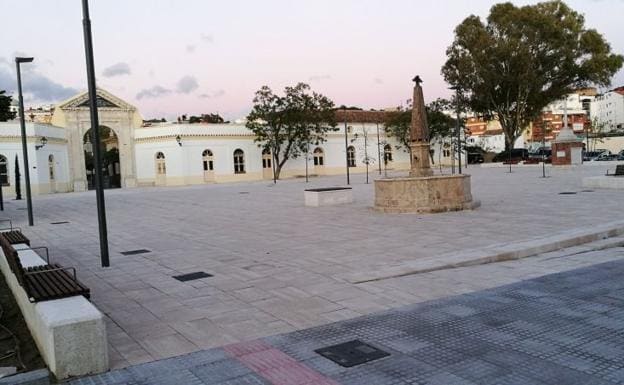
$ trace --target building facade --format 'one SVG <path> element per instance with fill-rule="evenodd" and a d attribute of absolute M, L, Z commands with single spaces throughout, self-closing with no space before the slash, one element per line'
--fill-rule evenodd
<path fill-rule="evenodd" d="M 256 136 L 242 123 L 212 124 L 180 122 L 145 124 L 137 108 L 102 89 L 97 89 L 97 99 L 103 160 L 104 183 L 106 187 L 168 186 L 262 180 L 271 180 L 273 176 L 272 154 L 265 152 L 254 140 Z M 49 124 L 26 121 L 32 191 L 36 194 L 87 190 L 93 187 L 94 170 L 88 94 L 84 92 L 54 106 Z M 353 173 L 366 172 L 367 164 L 370 173 L 381 170 L 408 170 L 410 157 L 406 149 L 391 137 L 387 137 L 383 128 L 383 111 L 338 111 L 339 129 L 326 135 L 326 141 L 317 145 L 311 144 L 307 155 L 288 160 L 282 170 L 280 178 L 301 177 L 307 175 L 335 175 L 345 173 L 347 163 Z M 23 176 L 23 164 L 19 121 L 0 123 L 0 174 L 5 186 L 4 193 L 10 196 L 15 194 L 15 155 Z M 432 144 L 434 165 L 450 165 L 452 161 L 448 143 L 441 140 Z M 345 150 L 345 124 L 347 133 L 347 144 Z"/>
<path fill-rule="evenodd" d="M 624 86 L 610 91 L 596 97 L 592 105 L 592 118 L 604 125 L 604 133 L 611 133 L 615 132 L 624 133 Z"/>

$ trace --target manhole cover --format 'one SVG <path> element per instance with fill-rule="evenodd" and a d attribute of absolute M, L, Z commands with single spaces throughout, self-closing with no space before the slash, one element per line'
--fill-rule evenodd
<path fill-rule="evenodd" d="M 560 192 L 559 195 L 573 195 L 577 194 L 577 192 Z"/>
<path fill-rule="evenodd" d="M 173 278 L 179 281 L 184 282 L 203 278 L 212 277 L 213 275 L 203 272 L 192 272 L 194 273 L 182 274 L 184 275 L 173 276 Z"/>
<path fill-rule="evenodd" d="M 50 224 L 54 225 L 63 224 L 67 224 L 71 222 L 68 221 L 61 221 L 57 222 L 51 222 Z"/>
<path fill-rule="evenodd" d="M 375 360 L 385 357 L 391 354 L 358 340 L 351 341 L 336 345 L 315 350 L 315 352 L 327 358 L 344 367 L 351 367 Z"/>
<path fill-rule="evenodd" d="M 126 256 L 133 255 L 141 254 L 145 253 L 149 253 L 152 251 L 145 249 L 136 249 L 138 250 L 133 250 L 121 252 L 121 254 Z"/>
<path fill-rule="evenodd" d="M 249 194 L 249 192 L 243 191 L 241 192 L 238 193 L 240 194 Z"/>
<path fill-rule="evenodd" d="M 583 190 L 580 192 L 587 193 L 594 192 L 594 190 Z"/>

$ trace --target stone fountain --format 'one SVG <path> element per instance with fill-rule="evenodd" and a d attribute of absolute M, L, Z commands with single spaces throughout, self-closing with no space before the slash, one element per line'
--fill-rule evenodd
<path fill-rule="evenodd" d="M 430 165 L 430 154 L 429 133 L 420 76 L 416 76 L 413 80 L 415 82 L 410 137 L 411 168 L 408 176 L 379 179 L 375 181 L 375 209 L 382 212 L 395 213 L 434 213 L 472 209 L 479 207 L 479 202 L 472 199 L 470 175 L 434 175 Z"/>

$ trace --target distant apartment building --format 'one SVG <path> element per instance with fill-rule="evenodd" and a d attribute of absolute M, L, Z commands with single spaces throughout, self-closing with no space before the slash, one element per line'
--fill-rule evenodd
<path fill-rule="evenodd" d="M 522 136 L 515 143 L 515 148 L 532 147 L 539 147 L 543 141 L 548 142 L 555 138 L 564 126 L 564 116 L 567 111 L 568 126 L 580 137 L 591 127 L 590 112 L 598 91 L 594 88 L 587 88 L 578 90 L 564 98 L 550 104 L 544 108 L 542 114 L 525 128 Z M 505 143 L 502 129 L 498 120 L 487 121 L 477 116 L 471 116 L 466 119 L 465 125 L 470 144 L 479 145 L 485 149 L 498 152 L 503 150 Z"/>
<path fill-rule="evenodd" d="M 596 97 L 592 104 L 591 113 L 591 118 L 596 120 L 599 123 L 604 123 L 604 133 L 620 132 L 624 134 L 624 85 Z"/>

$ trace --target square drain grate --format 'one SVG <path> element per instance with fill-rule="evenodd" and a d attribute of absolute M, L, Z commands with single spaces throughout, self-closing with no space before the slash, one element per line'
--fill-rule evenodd
<path fill-rule="evenodd" d="M 53 222 L 49 223 L 52 225 L 67 224 L 71 222 L 67 221 L 60 221 L 58 222 Z"/>
<path fill-rule="evenodd" d="M 375 360 L 385 357 L 391 354 L 358 340 L 351 341 L 315 350 L 315 352 L 327 358 L 344 367 L 351 367 Z"/>
<path fill-rule="evenodd" d="M 145 253 L 149 253 L 152 251 L 145 249 L 136 249 L 138 250 L 133 250 L 121 252 L 121 254 L 126 256 L 133 255 L 141 254 Z"/>
<path fill-rule="evenodd" d="M 173 278 L 179 281 L 184 282 L 198 279 L 212 277 L 213 275 L 203 272 L 194 272 L 192 273 L 185 274 L 174 276 L 173 277 Z"/>

